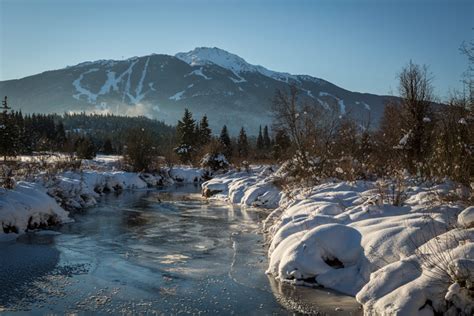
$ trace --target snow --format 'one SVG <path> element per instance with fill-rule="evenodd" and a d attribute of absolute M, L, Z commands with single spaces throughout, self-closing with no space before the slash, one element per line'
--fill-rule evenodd
<path fill-rule="evenodd" d="M 341 99 L 338 97 L 326 92 L 322 91 L 318 93 L 320 97 L 330 97 L 336 100 L 338 104 L 340 113 L 343 115 L 347 114 L 346 113 L 346 107 L 343 99 Z M 322 105 L 321 101 L 320 102 Z M 327 106 L 327 103 L 326 104 Z"/>
<path fill-rule="evenodd" d="M 197 168 L 181 167 L 174 167 L 170 169 L 169 168 L 168 173 L 169 177 L 173 180 L 179 183 L 198 183 L 203 182 L 205 173 L 205 170 Z"/>
<path fill-rule="evenodd" d="M 345 275 L 343 279 L 335 278 L 337 273 L 340 276 L 354 273 L 353 267 L 357 265 L 363 256 L 363 250 L 360 245 L 361 235 L 357 230 L 348 226 L 339 224 L 323 224 L 310 230 L 299 233 L 298 238 L 292 238 L 290 242 L 286 241 L 279 244 L 271 258 L 270 266 L 267 272 L 275 275 L 281 279 L 294 279 L 303 280 L 315 277 L 318 284 L 328 287 L 337 287 L 337 289 L 348 294 L 353 294 L 350 288 L 351 284 Z M 326 261 L 336 258 L 342 263 L 343 268 L 336 268 L 329 265 Z"/>
<path fill-rule="evenodd" d="M 204 168 L 210 168 L 216 171 L 219 170 L 224 170 L 229 168 L 230 164 L 224 154 L 220 153 L 214 154 L 207 153 L 201 160 L 200 165 Z"/>
<path fill-rule="evenodd" d="M 306 92 L 307 96 L 313 99 L 315 99 L 315 98 L 311 91 L 306 89 L 301 89 Z"/>
<path fill-rule="evenodd" d="M 462 227 L 470 228 L 474 227 L 474 206 L 470 206 L 461 212 L 458 216 L 458 221 L 457 219 L 458 225 L 460 225 Z"/>
<path fill-rule="evenodd" d="M 474 207 L 465 207 L 461 203 L 445 202 L 436 198 L 454 190 L 454 184 L 450 183 L 428 186 L 411 184 L 407 178 L 406 197 L 402 206 L 393 206 L 381 197 L 377 183 L 368 181 L 344 182 L 328 181 L 317 186 L 296 188 L 288 192 L 282 192 L 275 184 L 285 174 L 274 168 L 254 167 L 248 172 L 230 172 L 215 177 L 202 185 L 204 195 L 212 199 L 218 199 L 246 206 L 262 206 L 274 209 L 263 222 L 268 244 L 269 266 L 267 272 L 283 282 L 298 284 L 319 285 L 354 296 L 362 305 L 366 314 L 397 314 L 404 315 L 446 313 L 471 315 L 474 310 L 471 296 L 474 271 Z M 258 203 L 266 198 L 266 203 Z"/>
<path fill-rule="evenodd" d="M 236 55 L 215 47 L 214 48 L 200 47 L 188 52 L 178 53 L 174 56 L 185 62 L 192 66 L 203 66 L 209 64 L 215 64 L 232 72 L 239 80 L 234 81 L 234 78 L 229 78 L 236 83 L 245 82 L 245 79 L 240 75 L 247 72 L 255 73 L 259 73 L 265 76 L 279 81 L 288 82 L 291 80 L 299 82 L 299 76 L 293 75 L 286 73 L 272 71 L 267 69 L 262 66 L 249 64 L 242 58 Z"/>
<path fill-rule="evenodd" d="M 87 101 L 90 103 L 95 103 L 98 95 L 93 93 L 87 89 L 81 86 L 81 82 L 86 74 L 99 71 L 99 69 L 97 68 L 93 68 L 81 74 L 80 75 L 77 79 L 73 81 L 73 85 L 76 89 L 78 93 L 73 95 L 74 99 L 80 100 L 81 95 L 85 95 L 87 97 Z"/>
<path fill-rule="evenodd" d="M 92 66 L 90 65 L 109 67 L 106 71 L 107 77 L 105 81 L 97 93 L 95 93 L 83 86 L 81 81 L 83 80 L 85 75 L 99 71 L 99 68 L 92 68 L 80 74 L 78 78 L 73 81 L 73 85 L 77 92 L 77 93 L 72 96 L 79 101 L 83 95 L 87 98 L 87 102 L 94 104 L 96 103 L 99 96 L 107 94 L 112 90 L 115 91 L 119 91 L 119 83 L 126 79 L 124 88 L 122 92 L 122 101 L 125 102 L 125 98 L 128 98 L 129 102 L 133 104 L 139 104 L 150 90 L 155 90 L 152 83 L 148 83 L 149 90 L 144 91 L 143 88 L 146 75 L 148 68 L 150 57 L 147 58 L 141 72 L 139 81 L 134 91 L 131 91 L 131 77 L 133 72 L 134 66 L 138 63 L 139 59 L 135 57 L 127 60 L 130 64 L 128 68 L 118 76 L 116 72 L 109 70 L 115 65 L 115 61 L 100 61 L 81 64 L 81 66 Z"/>
<path fill-rule="evenodd" d="M 327 110 L 331 109 L 330 108 L 329 104 L 326 102 L 318 98 L 317 97 L 317 101 Z"/>
<path fill-rule="evenodd" d="M 230 173 L 220 176 L 214 181 L 212 179 L 203 183 L 202 186 L 203 194 L 206 196 L 214 195 L 213 192 L 220 194 L 219 197 L 225 196 L 225 199 L 233 203 L 240 204 L 244 206 L 256 206 L 269 208 L 273 208 L 277 207 L 282 194 L 273 183 L 272 177 L 266 178 L 262 177 L 269 172 L 267 168 L 257 167 L 247 172 Z"/>
<path fill-rule="evenodd" d="M 233 74 L 239 79 L 232 78 L 234 77 L 229 77 L 230 80 L 235 83 L 242 83 L 247 81 L 246 79 L 237 74 L 238 73 L 233 72 Z"/>
<path fill-rule="evenodd" d="M 364 106 L 366 110 L 370 111 L 371 109 L 370 105 L 362 101 L 356 101 L 355 104 L 362 104 Z"/>
<path fill-rule="evenodd" d="M 140 102 L 144 98 L 146 93 L 142 93 L 143 88 L 143 84 L 147 70 L 150 58 L 149 56 L 146 61 L 139 81 L 137 86 L 135 90 L 135 96 L 132 96 L 129 92 L 128 95 L 131 101 L 131 103 L 136 104 Z M 129 79 L 130 81 L 130 77 L 129 75 Z"/>
<path fill-rule="evenodd" d="M 42 225 L 48 225 L 48 223 L 63 223 L 70 222 L 69 214 L 65 211 L 56 203 L 54 199 L 47 195 L 43 187 L 37 184 L 19 181 L 14 190 L 0 189 L 0 220 L 3 230 L 0 232 L 0 236 L 9 231 L 18 234 L 26 232 L 28 228 L 33 229 Z"/>
<path fill-rule="evenodd" d="M 75 211 L 94 206 L 102 196 L 108 192 L 114 192 L 119 193 L 124 190 L 147 190 L 151 188 L 178 183 L 198 183 L 209 177 L 211 173 L 203 169 L 184 166 L 178 166 L 171 168 L 164 168 L 158 173 L 139 173 L 118 171 L 122 157 L 110 155 L 99 155 L 93 160 L 82 160 L 82 169 L 73 171 L 67 171 L 54 174 L 39 173 L 31 176 L 29 182 L 20 181 L 13 190 L 0 189 L 0 221 L 4 230 L 0 234 L 0 240 L 5 240 L 4 233 L 23 233 L 28 229 L 49 226 L 70 221 L 68 214 L 64 209 Z M 60 155 L 47 155 L 40 157 L 21 157 L 23 161 L 32 161 L 39 159 L 44 163 L 52 163 L 65 157 Z"/>
<path fill-rule="evenodd" d="M 110 92 L 111 88 L 114 91 L 118 91 L 118 87 L 117 82 L 115 79 L 115 75 L 116 73 L 112 71 L 107 71 L 107 77 L 106 81 L 99 91 L 98 95 L 103 95 Z"/>
<path fill-rule="evenodd" d="M 184 77 L 187 77 L 193 75 L 200 76 L 207 80 L 211 80 L 213 78 L 206 76 L 203 72 L 203 67 L 201 67 L 198 69 L 193 70 L 191 73 L 185 75 Z"/>
<path fill-rule="evenodd" d="M 406 146 L 407 143 L 411 135 L 411 130 L 403 136 L 400 140 L 399 142 L 399 146 Z"/>
<path fill-rule="evenodd" d="M 177 92 L 177 93 L 170 97 L 168 98 L 171 100 L 179 101 L 179 100 L 183 99 L 183 96 L 185 92 L 185 90 L 184 90 Z"/>
<path fill-rule="evenodd" d="M 344 115 L 345 113 L 346 115 L 346 108 L 344 102 L 344 100 L 340 99 L 338 99 L 338 104 L 340 109 L 340 113 Z"/>

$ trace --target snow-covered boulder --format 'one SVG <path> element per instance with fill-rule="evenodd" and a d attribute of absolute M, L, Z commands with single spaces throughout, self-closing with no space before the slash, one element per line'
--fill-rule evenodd
<path fill-rule="evenodd" d="M 54 199 L 47 195 L 43 188 L 38 184 L 26 182 L 19 182 L 13 190 L 0 189 L 0 222 L 2 226 L 2 230 L 0 234 L 7 233 L 24 233 L 27 229 L 31 229 L 48 226 L 71 221 L 68 216 L 68 212 L 64 211 L 56 202 Z"/>

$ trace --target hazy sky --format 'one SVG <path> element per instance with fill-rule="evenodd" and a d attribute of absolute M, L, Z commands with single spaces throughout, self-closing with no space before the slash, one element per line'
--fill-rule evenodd
<path fill-rule="evenodd" d="M 428 64 L 435 78 L 434 83 L 440 97 L 445 97 L 450 89 L 460 88 L 460 76 L 467 67 L 466 58 L 459 54 L 458 48 L 463 40 L 473 40 L 474 14 L 474 0 L 350 0 L 314 1 L 200 0 L 150 1 L 94 0 L 0 0 L 0 80 L 13 79 L 90 60 L 105 59 L 119 59 L 156 53 L 174 54 L 181 51 L 188 51 L 198 46 L 215 46 L 237 54 L 253 64 L 260 64 L 270 69 L 298 74 L 307 74 L 325 79 L 349 90 L 385 94 L 396 90 L 396 75 L 411 58 L 415 63 Z"/>

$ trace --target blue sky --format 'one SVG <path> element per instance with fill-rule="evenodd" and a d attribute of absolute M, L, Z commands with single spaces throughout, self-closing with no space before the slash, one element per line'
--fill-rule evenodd
<path fill-rule="evenodd" d="M 382 94 L 396 93 L 396 75 L 410 59 L 417 63 L 430 65 L 437 94 L 443 99 L 451 89 L 461 87 L 460 79 L 468 60 L 457 51 L 462 41 L 474 39 L 474 0 L 315 0 L 311 1 L 251 0 L 177 0 L 173 1 L 73 0 L 0 0 L 0 80 L 13 79 L 90 60 L 103 59 L 119 59 L 156 53 L 173 54 L 200 46 L 215 46 L 237 54 L 253 64 L 260 64 L 270 69 L 298 74 L 308 74 L 325 79 L 349 90 Z"/>

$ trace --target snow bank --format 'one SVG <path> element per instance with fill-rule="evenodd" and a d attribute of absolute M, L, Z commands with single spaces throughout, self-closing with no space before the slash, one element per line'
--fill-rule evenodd
<path fill-rule="evenodd" d="M 293 238 L 286 239 L 275 248 L 272 255 L 269 268 L 267 272 L 275 275 L 283 280 L 287 279 L 292 280 L 302 280 L 315 279 L 318 284 L 335 289 L 348 294 L 354 295 L 354 284 L 359 284 L 361 277 L 359 276 L 358 265 L 363 258 L 363 250 L 360 244 L 361 239 L 361 235 L 356 229 L 340 224 L 325 224 L 308 231 L 301 232 Z"/>
<path fill-rule="evenodd" d="M 62 173 L 42 184 L 47 188 L 49 194 L 55 198 L 57 202 L 69 209 L 80 209 L 86 207 L 95 205 L 100 194 L 108 192 L 115 192 L 127 189 L 145 189 L 149 186 L 148 182 L 158 181 L 156 179 L 144 178 L 137 173 L 123 172 L 99 172 L 91 171 L 73 172 L 70 171 Z"/>
<path fill-rule="evenodd" d="M 470 206 L 460 213 L 458 217 L 458 223 L 461 227 L 470 228 L 474 227 L 474 206 Z"/>
<path fill-rule="evenodd" d="M 453 187 L 448 183 L 430 187 L 407 185 L 403 205 L 395 206 L 388 203 L 387 196 L 380 195 L 380 189 L 375 182 L 329 182 L 310 188 L 298 188 L 284 194 L 277 188 L 278 178 L 268 169 L 261 168 L 247 173 L 228 173 L 203 183 L 203 194 L 242 205 L 267 206 L 275 209 L 263 223 L 268 239 L 269 273 L 281 281 L 299 284 L 316 284 L 355 296 L 367 314 L 431 315 L 438 313 L 471 315 L 474 311 L 472 304 L 474 269 L 474 207 L 466 208 L 459 204 L 445 202 L 438 198 L 448 193 Z"/>
<path fill-rule="evenodd" d="M 49 194 L 55 198 L 58 203 L 68 209 L 76 210 L 95 205 L 101 194 L 109 192 L 120 192 L 123 190 L 143 190 L 159 186 L 169 185 L 175 183 L 194 183 L 202 181 L 205 172 L 201 169 L 185 167 L 181 167 L 163 171 L 159 174 L 126 172 L 122 171 L 108 171 L 86 170 L 78 172 L 72 172 L 70 171 L 62 173 L 49 180 L 42 182 L 47 189 Z"/>
<path fill-rule="evenodd" d="M 0 189 L 0 222 L 2 226 L 2 230 L 0 234 L 9 233 L 14 233 L 18 234 L 23 233 L 29 229 L 33 229 L 71 221 L 68 216 L 68 212 L 64 211 L 55 201 L 54 199 L 47 195 L 43 188 L 37 184 L 25 182 L 19 182 L 14 190 Z"/>
<path fill-rule="evenodd" d="M 213 179 L 207 181 L 202 184 L 202 191 L 204 196 L 210 197 L 216 194 L 216 198 L 226 200 L 232 203 L 247 206 L 256 206 L 268 208 L 274 208 L 278 206 L 282 195 L 281 191 L 275 186 L 274 181 L 275 179 L 271 176 L 274 170 L 270 167 L 253 167 L 249 171 L 239 172 L 232 171 Z"/>
<path fill-rule="evenodd" d="M 114 171 L 118 164 L 120 156 L 99 156 L 94 160 L 83 161 L 83 167 L 88 168 L 77 171 L 67 171 L 52 175 L 45 173 L 34 174 L 35 183 L 21 182 L 12 190 L 0 189 L 0 219 L 3 229 L 3 233 L 22 233 L 26 230 L 65 222 L 69 220 L 68 215 L 61 207 L 70 210 L 78 210 L 95 205 L 102 194 L 109 192 L 120 192 L 124 190 L 140 190 L 177 183 L 193 183 L 202 182 L 205 177 L 210 175 L 202 169 L 186 167 L 177 167 L 170 169 L 164 169 L 158 173 L 136 173 L 120 171 Z"/>
<path fill-rule="evenodd" d="M 176 182 L 181 183 L 199 183 L 204 181 L 208 175 L 204 169 L 197 168 L 183 167 L 173 167 L 167 171 L 169 177 Z"/>

